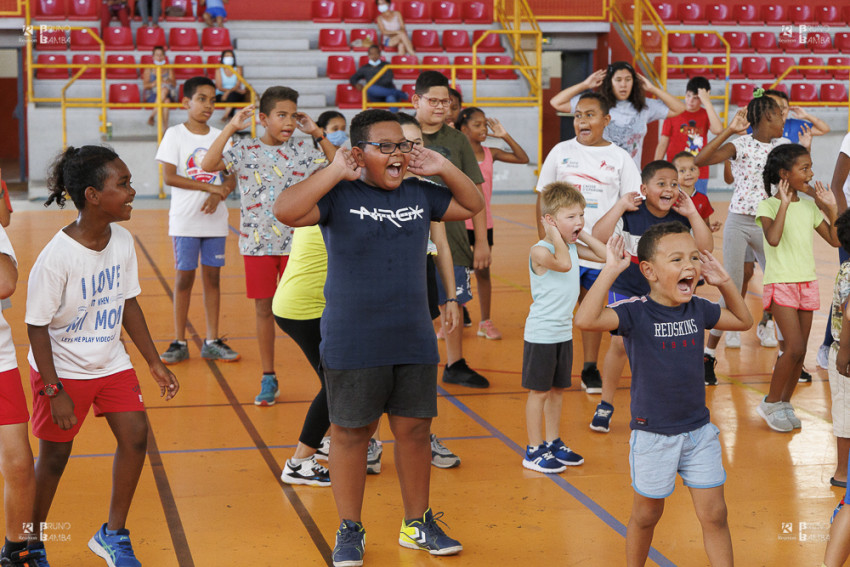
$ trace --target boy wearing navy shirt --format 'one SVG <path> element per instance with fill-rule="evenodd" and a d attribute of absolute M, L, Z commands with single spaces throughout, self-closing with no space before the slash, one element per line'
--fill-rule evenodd
<path fill-rule="evenodd" d="M 394 437 L 405 516 L 399 537 L 400 546 L 426 550 L 435 555 L 451 555 L 462 550 L 460 543 L 444 534 L 428 504 L 431 460 L 430 423 L 437 414 L 436 392 L 439 355 L 427 304 L 425 257 L 430 221 L 465 220 L 484 208 L 483 198 L 473 182 L 440 154 L 406 141 L 396 115 L 383 110 L 367 110 L 356 116 L 351 123 L 352 150 L 338 150 L 331 165 L 278 195 L 273 209 L 277 219 L 293 227 L 319 224 L 327 247 L 328 267 L 325 295 L 327 302 L 321 324 L 321 356 L 327 384 L 332 443 L 329 457 L 333 492 L 341 521 L 333 554 L 334 565 L 361 566 L 366 536 L 360 520 L 365 484 L 367 445 L 383 412 L 387 412 Z M 423 181 L 403 178 L 407 170 L 419 176 L 440 175 L 448 188 Z"/>
<path fill-rule="evenodd" d="M 609 293 L 609 304 L 624 298 L 648 294 L 650 289 L 637 264 L 637 249 L 641 237 L 650 227 L 664 222 L 677 221 L 691 229 L 700 250 L 713 251 L 713 236 L 711 230 L 703 221 L 691 198 L 679 189 L 677 169 L 670 163 L 662 160 L 656 160 L 647 165 L 641 173 L 641 193 L 644 198 L 633 192 L 623 196 L 594 226 L 592 235 L 605 243 L 613 234 L 623 235 L 626 252 L 631 257 L 632 263 L 614 282 Z M 602 375 L 602 400 L 598 405 L 590 426 L 592 430 L 605 433 L 609 431 L 615 393 L 626 362 L 626 355 L 621 338 L 614 336 L 606 354 Z"/>
<path fill-rule="evenodd" d="M 608 292 L 615 280 L 633 263 L 621 236 L 614 236 L 608 242 L 607 262 L 575 315 L 574 322 L 578 327 L 594 331 L 612 331 L 623 338 L 632 370 L 630 460 L 634 501 L 627 532 L 627 566 L 632 567 L 645 565 L 655 528 L 662 515 L 665 498 L 673 492 L 677 472 L 690 490 L 696 513 L 702 527 L 705 548 L 712 567 L 734 565 L 723 487 L 726 479 L 718 430 L 711 422 L 705 399 L 702 356 L 705 329 L 745 331 L 752 326 L 753 320 L 739 291 L 719 262 L 706 250 L 700 252 L 687 227 L 677 221 L 655 225 L 644 233 L 638 245 L 639 270 L 650 286 L 649 294 L 623 300 L 606 306 Z M 701 275 L 708 284 L 718 287 L 728 307 L 723 308 L 693 294 Z"/>

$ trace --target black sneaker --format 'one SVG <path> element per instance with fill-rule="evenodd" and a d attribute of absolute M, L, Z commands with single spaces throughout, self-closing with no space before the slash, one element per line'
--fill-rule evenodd
<path fill-rule="evenodd" d="M 600 373 L 596 365 L 594 364 L 582 370 L 581 374 L 582 388 L 585 389 L 588 394 L 602 394 L 602 382 Z"/>
<path fill-rule="evenodd" d="M 704 377 L 705 385 L 712 386 L 717 385 L 717 380 L 715 372 L 715 367 L 717 363 L 716 358 L 708 354 L 704 354 Z"/>
<path fill-rule="evenodd" d="M 468 310 L 465 305 L 463 307 L 462 305 L 463 317 L 463 323 L 464 327 L 471 327 L 472 323 L 470 315 Z"/>
<path fill-rule="evenodd" d="M 812 381 L 812 375 L 804 369 L 801 369 L 801 374 L 798 380 L 798 382 L 803 383 L 811 383 Z"/>
<path fill-rule="evenodd" d="M 471 369 L 466 363 L 465 359 L 461 358 L 450 366 L 445 366 L 442 380 L 443 382 L 473 388 L 486 388 L 490 385 L 488 380 L 480 374 Z"/>

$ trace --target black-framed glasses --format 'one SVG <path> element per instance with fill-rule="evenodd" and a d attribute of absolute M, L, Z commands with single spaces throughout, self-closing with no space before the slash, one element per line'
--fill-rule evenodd
<path fill-rule="evenodd" d="M 376 142 L 362 141 L 357 144 L 360 145 L 370 145 L 379 147 L 381 153 L 386 154 L 393 154 L 397 147 L 402 153 L 407 153 L 411 152 L 414 146 L 414 142 L 406 140 L 398 143 L 388 142 L 384 142 L 380 143 Z"/>

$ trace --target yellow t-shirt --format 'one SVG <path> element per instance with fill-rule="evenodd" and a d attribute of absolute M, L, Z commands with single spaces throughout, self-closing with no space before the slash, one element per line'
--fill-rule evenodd
<path fill-rule="evenodd" d="M 327 274 L 327 252 L 321 232 L 318 226 L 295 228 L 288 262 L 273 299 L 273 314 L 279 317 L 296 320 L 316 319 L 321 317 L 325 306 L 325 300 L 323 291 Z"/>
<path fill-rule="evenodd" d="M 782 234 L 779 244 L 775 247 L 768 244 L 766 236 L 763 236 L 766 263 L 763 279 L 763 284 L 812 282 L 817 278 L 813 247 L 813 240 L 816 228 L 824 221 L 824 217 L 814 202 L 808 199 L 802 198 L 797 201 L 791 202 L 787 210 Z M 761 227 L 761 216 L 775 220 L 781 201 L 775 196 L 759 202 L 756 215 L 756 224 Z"/>

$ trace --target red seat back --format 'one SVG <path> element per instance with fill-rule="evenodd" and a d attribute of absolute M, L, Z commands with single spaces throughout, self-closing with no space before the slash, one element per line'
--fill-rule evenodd
<path fill-rule="evenodd" d="M 740 107 L 746 107 L 750 100 L 752 100 L 752 94 L 754 86 L 753 84 L 736 83 L 731 86 L 730 95 L 730 103 Z"/>
<path fill-rule="evenodd" d="M 418 77 L 419 71 L 418 69 L 410 68 L 393 69 L 394 78 L 403 79 L 414 79 Z M 418 64 L 418 57 L 411 55 L 394 55 L 391 59 L 391 64 L 411 64 L 413 65 Z"/>
<path fill-rule="evenodd" d="M 653 6 L 660 17 L 664 23 L 678 23 L 674 15 L 674 9 L 672 4 L 666 3 L 657 3 L 653 2 Z"/>
<path fill-rule="evenodd" d="M 729 43 L 731 52 L 735 53 L 748 52 L 752 51 L 749 40 L 749 35 L 743 32 L 731 31 L 723 32 L 724 39 Z"/>
<path fill-rule="evenodd" d="M 202 34 L 201 43 L 203 51 L 221 51 L 233 48 L 228 29 L 221 27 L 208 27 L 203 29 Z"/>
<path fill-rule="evenodd" d="M 72 59 L 72 64 L 85 64 L 100 65 L 101 60 L 100 55 L 88 54 L 75 54 Z M 101 75 L 100 68 L 91 67 L 86 70 L 83 73 L 80 77 L 82 79 L 100 79 Z M 73 75 L 80 70 L 78 69 L 73 69 L 71 74 Z M 108 72 L 107 73 L 107 78 L 110 78 Z M 133 76 L 134 80 L 137 76 Z"/>
<path fill-rule="evenodd" d="M 454 24 L 461 23 L 461 15 L 457 4 L 450 0 L 440 0 L 431 3 L 432 8 L 431 13 L 433 21 L 438 24 Z"/>
<path fill-rule="evenodd" d="M 471 80 L 473 76 L 473 69 L 457 69 L 455 77 L 459 80 Z M 473 64 L 473 58 L 467 55 L 461 56 L 454 56 L 453 64 L 458 65 L 469 65 Z M 477 74 L 477 78 L 486 78 L 486 73 L 481 69 Z M 476 57 L 475 61 L 480 63 L 480 59 Z"/>
<path fill-rule="evenodd" d="M 337 23 L 341 21 L 341 12 L 339 6 L 335 0 L 312 0 L 311 5 L 311 19 L 313 22 L 324 23 Z"/>
<path fill-rule="evenodd" d="M 195 21 L 195 15 L 192 10 L 192 3 L 188 0 L 164 0 L 162 6 L 164 17 L 166 21 Z M 167 14 L 168 8 L 175 7 L 182 8 L 184 15 L 180 16 Z"/>
<path fill-rule="evenodd" d="M 463 21 L 468 24 L 472 23 L 477 24 L 488 24 L 492 23 L 492 14 L 489 6 L 493 6 L 478 0 L 471 0 L 463 3 L 462 8 L 462 13 Z"/>
<path fill-rule="evenodd" d="M 775 56 L 770 61 L 769 70 L 778 79 L 783 72 L 796 63 L 793 57 Z M 802 78 L 802 75 L 799 70 L 795 70 L 784 77 L 784 79 L 793 80 Z"/>
<path fill-rule="evenodd" d="M 761 7 L 761 18 L 767 25 L 774 25 L 789 24 L 790 20 L 786 13 L 785 7 L 781 4 L 772 3 L 774 4 L 766 4 Z"/>
<path fill-rule="evenodd" d="M 219 53 L 214 55 L 208 55 L 206 62 L 208 64 L 221 64 L 221 57 Z M 206 74 L 210 79 L 215 80 L 216 68 L 206 68 Z M 182 99 L 182 95 L 180 98 Z"/>
<path fill-rule="evenodd" d="M 448 56 L 438 55 L 430 55 L 428 56 L 424 56 L 422 62 L 425 65 L 449 65 L 450 63 Z M 449 77 L 450 73 L 447 68 L 439 68 L 435 69 L 430 69 L 441 73 Z"/>
<path fill-rule="evenodd" d="M 95 20 L 99 19 L 98 7 L 100 3 L 93 0 L 68 0 L 68 7 L 69 11 L 68 15 L 68 19 L 73 20 Z"/>
<path fill-rule="evenodd" d="M 134 48 L 132 32 L 131 27 L 109 27 L 102 31 L 106 51 L 129 50 L 133 50 Z"/>
<path fill-rule="evenodd" d="M 346 51 L 350 49 L 347 43 L 345 30 L 333 28 L 334 29 L 321 29 L 319 32 L 319 46 L 322 51 Z"/>
<path fill-rule="evenodd" d="M 505 51 L 501 43 L 500 34 L 491 33 L 491 34 L 485 37 L 478 46 L 477 51 L 480 52 L 501 53 Z M 472 41 L 473 44 L 481 37 L 483 36 L 486 30 L 479 30 L 474 30 Z"/>
<path fill-rule="evenodd" d="M 141 51 L 147 51 L 151 50 L 156 46 L 162 46 L 167 49 L 165 32 L 163 28 L 159 27 L 155 27 L 145 26 L 138 29 L 136 36 L 137 49 Z"/>
<path fill-rule="evenodd" d="M 756 52 L 763 53 L 779 53 L 781 50 L 777 42 L 777 39 L 775 34 L 771 32 L 754 32 L 750 35 L 751 45 Z"/>
<path fill-rule="evenodd" d="M 66 19 L 64 0 L 38 0 L 36 4 L 36 18 L 40 20 L 62 20 Z"/>
<path fill-rule="evenodd" d="M 169 30 L 169 43 L 171 50 L 182 51 L 199 51 L 199 40 L 197 32 L 195 28 L 190 28 L 176 27 Z"/>
<path fill-rule="evenodd" d="M 100 45 L 97 40 L 93 37 L 93 34 L 97 34 L 97 31 L 91 28 L 86 29 L 75 29 L 70 31 L 70 49 L 76 51 L 100 51 Z"/>
<path fill-rule="evenodd" d="M 694 47 L 701 53 L 714 53 L 725 52 L 725 47 L 718 36 L 712 33 L 703 33 L 694 35 Z"/>
<path fill-rule="evenodd" d="M 738 59 L 732 55 L 729 60 L 729 79 L 739 79 L 744 77 L 740 70 Z M 714 69 L 714 76 L 723 80 L 726 72 L 725 68 Z M 726 60 L 726 56 L 718 56 L 713 58 L 712 63 L 715 64 L 725 64 Z"/>
<path fill-rule="evenodd" d="M 36 69 L 36 79 L 68 79 L 69 73 L 67 67 L 62 68 L 44 69 Z M 37 64 L 48 64 L 67 65 L 67 58 L 65 55 L 55 54 L 39 54 L 37 57 Z"/>
<path fill-rule="evenodd" d="M 492 79 L 509 80 L 516 79 L 517 75 L 513 69 L 487 69 L 487 78 Z M 485 65 L 508 65 L 513 64 L 512 58 L 508 56 L 487 56 L 485 59 Z"/>
<path fill-rule="evenodd" d="M 748 79 L 762 79 L 773 78 L 769 71 L 768 64 L 765 58 L 760 56 L 749 56 L 742 59 L 741 67 L 742 71 Z"/>
<path fill-rule="evenodd" d="M 792 23 L 797 24 L 805 24 L 814 22 L 814 12 L 810 5 L 793 5 L 790 9 L 789 18 Z"/>
<path fill-rule="evenodd" d="M 36 42 L 35 46 L 38 51 L 55 51 L 59 50 L 63 51 L 67 49 L 69 42 L 65 30 L 48 30 L 36 29 Z M 72 38 L 73 32 L 77 30 L 72 30 Z"/>
<path fill-rule="evenodd" d="M 809 83 L 796 83 L 792 85 L 790 92 L 791 104 L 798 102 L 809 102 L 816 101 L 818 97 L 818 94 L 816 85 Z"/>
<path fill-rule="evenodd" d="M 645 51 L 654 52 L 660 52 L 661 48 L 661 35 L 657 32 L 653 30 L 644 30 L 642 33 L 642 47 Z"/>
<path fill-rule="evenodd" d="M 824 25 L 846 25 L 845 21 L 842 21 L 839 9 L 836 5 L 832 4 L 827 5 L 819 5 L 815 10 L 815 17 L 817 21 Z"/>
<path fill-rule="evenodd" d="M 415 23 L 430 23 L 431 19 L 428 13 L 428 7 L 426 3 L 420 0 L 410 0 L 412 1 L 402 2 L 401 9 L 402 16 L 406 24 Z"/>
<path fill-rule="evenodd" d="M 677 12 L 678 18 L 684 25 L 704 25 L 708 23 L 703 5 L 695 2 L 689 2 L 678 5 Z"/>
<path fill-rule="evenodd" d="M 802 70 L 803 75 L 806 79 L 821 80 L 828 79 L 831 75 L 829 71 L 821 69 Z M 800 65 L 824 65 L 824 60 L 820 57 L 802 57 L 798 60 Z"/>
<path fill-rule="evenodd" d="M 731 12 L 727 4 L 712 4 L 707 7 L 706 13 L 707 18 L 713 25 L 724 24 L 730 21 L 731 16 Z"/>
<path fill-rule="evenodd" d="M 140 96 L 139 85 L 132 83 L 118 83 L 110 85 L 108 98 L 110 103 L 139 103 L 141 99 Z"/>
<path fill-rule="evenodd" d="M 806 41 L 807 46 L 813 51 L 817 53 L 827 53 L 836 51 L 833 46 L 831 36 L 828 32 L 811 32 L 807 34 Z"/>
<path fill-rule="evenodd" d="M 442 37 L 442 44 L 445 51 L 452 52 L 467 52 L 471 51 L 471 45 L 469 35 L 466 30 L 451 29 L 449 30 L 444 30 Z"/>
<path fill-rule="evenodd" d="M 759 18 L 756 7 L 751 4 L 739 4 L 734 6 L 732 13 L 732 21 L 740 25 L 760 25 L 763 23 Z"/>
<path fill-rule="evenodd" d="M 374 2 L 367 3 L 363 0 L 344 0 L 342 10 L 343 20 L 349 23 L 369 23 L 373 22 L 375 18 L 369 6 L 375 6 Z"/>
<path fill-rule="evenodd" d="M 667 75 L 668 79 L 682 79 L 686 78 L 684 70 L 680 68 L 670 67 L 670 65 L 678 65 L 680 62 L 678 57 L 667 55 L 667 62 L 668 66 Z M 662 60 L 661 56 L 656 56 L 653 61 L 653 66 L 660 75 L 662 68 Z"/>
<path fill-rule="evenodd" d="M 828 65 L 837 66 L 850 66 L 850 57 L 846 56 L 839 56 L 835 57 L 830 57 L 827 62 Z M 832 70 L 831 73 L 834 78 L 840 80 L 848 80 L 850 77 L 850 70 Z"/>
<path fill-rule="evenodd" d="M 379 45 L 376 30 L 371 28 L 355 28 L 350 31 L 350 40 L 353 51 L 367 51 L 371 45 Z"/>
<path fill-rule="evenodd" d="M 327 61 L 327 69 L 326 73 L 328 78 L 336 80 L 348 80 L 356 71 L 354 59 L 352 56 L 347 56 L 329 55 Z"/>
<path fill-rule="evenodd" d="M 668 49 L 672 52 L 689 52 L 693 51 L 693 44 L 690 34 L 671 33 L 668 36 Z"/>
<path fill-rule="evenodd" d="M 820 92 L 820 99 L 824 101 L 844 103 L 846 104 L 848 100 L 848 92 L 845 84 L 841 83 L 826 83 L 821 85 Z"/>
<path fill-rule="evenodd" d="M 342 109 L 358 109 L 362 108 L 362 96 L 361 92 L 351 85 L 346 83 L 337 85 L 336 90 L 336 102 L 335 106 Z"/>
<path fill-rule="evenodd" d="M 431 52 L 438 52 L 443 50 L 439 42 L 439 37 L 437 31 L 432 29 L 417 29 L 412 32 L 411 39 L 412 43 L 416 51 Z"/>
<path fill-rule="evenodd" d="M 686 56 L 683 60 L 683 64 L 690 65 L 708 65 L 709 61 L 707 57 L 703 56 Z M 696 68 L 687 68 L 683 70 L 688 78 L 698 76 L 705 76 L 710 75 L 709 69 L 705 67 L 700 67 Z"/>
<path fill-rule="evenodd" d="M 136 62 L 134 55 L 114 54 L 107 55 L 106 64 L 130 64 L 134 66 L 132 68 L 107 69 L 106 74 L 107 79 L 137 79 L 139 75 L 138 69 L 136 66 L 135 68 Z"/>
<path fill-rule="evenodd" d="M 178 68 L 174 69 L 175 73 L 175 78 L 179 80 L 185 80 L 196 76 L 200 76 L 204 75 L 204 69 L 200 67 L 196 67 L 192 68 Z M 199 65 L 203 63 L 203 59 L 200 55 L 184 54 L 175 55 L 173 63 L 178 64 L 194 64 Z"/>

